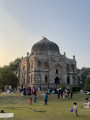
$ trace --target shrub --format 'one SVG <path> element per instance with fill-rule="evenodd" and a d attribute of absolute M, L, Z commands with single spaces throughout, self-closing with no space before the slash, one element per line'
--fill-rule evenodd
<path fill-rule="evenodd" d="M 75 86 L 77 87 L 72 87 L 72 92 L 76 92 L 81 90 L 81 87 L 79 86 Z"/>
<path fill-rule="evenodd" d="M 59 85 L 58 88 L 62 88 L 64 91 L 66 88 L 66 86 L 64 85 Z"/>

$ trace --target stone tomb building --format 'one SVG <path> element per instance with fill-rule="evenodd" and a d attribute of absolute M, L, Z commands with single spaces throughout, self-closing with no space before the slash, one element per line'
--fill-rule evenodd
<path fill-rule="evenodd" d="M 64 55 L 61 55 L 59 49 L 58 45 L 50 41 L 46 38 L 44 38 L 35 44 L 33 46 L 30 55 L 28 52 L 27 55 L 25 58 L 22 57 L 19 68 L 19 75 L 20 83 L 19 83 L 22 88 L 22 86 L 31 87 L 36 87 L 41 86 L 42 88 L 49 87 L 57 87 L 59 85 L 64 85 L 68 88 L 70 88 L 72 86 L 76 86 L 78 84 L 77 79 L 76 63 L 75 56 L 73 56 L 73 59 L 68 59 L 65 54 L 64 52 Z"/>

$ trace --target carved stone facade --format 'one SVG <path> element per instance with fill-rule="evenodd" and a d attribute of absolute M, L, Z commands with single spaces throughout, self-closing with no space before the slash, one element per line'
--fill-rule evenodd
<path fill-rule="evenodd" d="M 35 87 L 41 86 L 42 88 L 49 87 L 57 87 L 59 85 L 64 85 L 68 88 L 70 88 L 72 86 L 76 86 L 78 83 L 77 78 L 76 63 L 75 56 L 73 56 L 73 59 L 68 59 L 65 54 L 64 52 L 64 55 L 61 55 L 59 49 L 58 45 L 50 41 L 46 38 L 43 38 L 42 40 L 33 45 L 30 55 L 28 52 L 26 57 L 21 59 L 20 68 L 19 66 L 20 72 L 20 86 Z"/>

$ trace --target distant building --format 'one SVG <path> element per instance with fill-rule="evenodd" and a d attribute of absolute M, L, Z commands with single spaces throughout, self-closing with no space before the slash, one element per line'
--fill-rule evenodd
<path fill-rule="evenodd" d="M 64 55 L 61 55 L 59 49 L 58 45 L 50 41 L 46 38 L 44 38 L 35 44 L 33 46 L 30 54 L 28 53 L 27 52 L 27 56 L 23 58 L 24 57 L 22 57 L 19 68 L 19 73 L 20 83 L 19 83 L 21 87 L 25 86 L 30 87 L 36 87 L 41 86 L 42 88 L 49 87 L 57 87 L 59 85 L 64 85 L 68 88 L 70 88 L 72 86 L 76 86 L 78 83 L 77 78 L 76 63 L 75 56 L 73 56 L 73 59 L 68 59 L 65 54 L 64 52 Z"/>

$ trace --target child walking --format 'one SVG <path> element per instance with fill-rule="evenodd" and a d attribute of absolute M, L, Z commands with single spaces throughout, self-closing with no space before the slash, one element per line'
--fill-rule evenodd
<path fill-rule="evenodd" d="M 30 104 L 32 104 L 32 98 L 30 96 Z"/>
<path fill-rule="evenodd" d="M 74 101 L 74 106 L 73 107 L 75 111 L 75 116 L 79 116 L 78 115 L 77 103 L 75 102 Z"/>

